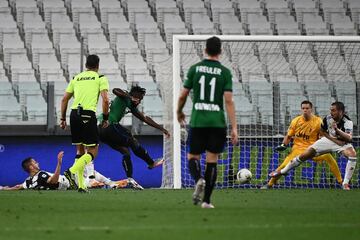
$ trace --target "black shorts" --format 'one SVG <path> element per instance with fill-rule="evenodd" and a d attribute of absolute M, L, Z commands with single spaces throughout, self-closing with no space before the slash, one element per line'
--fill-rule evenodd
<path fill-rule="evenodd" d="M 203 128 L 190 128 L 189 136 L 190 150 L 189 152 L 192 154 L 200 154 L 206 151 L 208 151 L 212 153 L 220 153 L 223 151 L 226 141 L 226 128 L 221 128 L 205 127 Z"/>
<path fill-rule="evenodd" d="M 119 146 L 129 147 L 131 142 L 133 138 L 133 136 L 129 130 L 119 124 L 110 124 L 107 128 L 103 128 L 99 125 L 99 130 L 100 140 L 113 148 L 115 148 Z"/>
<path fill-rule="evenodd" d="M 93 146 L 97 145 L 99 141 L 99 136 L 97 126 L 97 119 L 95 113 L 95 112 L 87 110 L 82 110 L 80 115 L 78 115 L 78 111 L 73 109 L 71 112 L 70 117 L 70 124 L 72 139 L 72 143 L 75 145 Z"/>

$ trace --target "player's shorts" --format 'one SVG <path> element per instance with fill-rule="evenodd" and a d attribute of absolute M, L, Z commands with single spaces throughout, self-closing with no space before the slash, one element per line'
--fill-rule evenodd
<path fill-rule="evenodd" d="M 189 137 L 188 137 L 190 145 L 190 151 L 188 151 L 192 154 L 200 154 L 206 151 L 208 151 L 212 153 L 220 153 L 223 151 L 226 141 L 226 128 L 221 128 L 205 127 L 203 128 L 190 128 Z"/>
<path fill-rule="evenodd" d="M 322 137 L 322 138 L 318 140 L 313 144 L 310 147 L 314 149 L 316 152 L 316 156 L 321 155 L 326 153 L 335 152 L 341 153 L 343 151 L 349 148 L 353 148 L 352 144 L 349 144 L 349 143 L 342 146 L 338 145 L 332 141 L 325 137 Z"/>
<path fill-rule="evenodd" d="M 79 145 L 81 144 L 85 146 L 95 146 L 98 144 L 99 140 L 99 136 L 97 126 L 97 119 L 95 113 L 95 112 L 88 110 L 82 110 L 80 114 L 78 114 L 78 111 L 73 109 L 71 112 L 70 117 L 70 124 L 72 139 L 72 144 L 75 145 Z"/>
<path fill-rule="evenodd" d="M 107 128 L 103 128 L 99 125 L 99 130 L 100 140 L 105 143 L 112 147 L 120 146 L 129 147 L 130 143 L 130 142 L 133 138 L 133 136 L 129 130 L 119 124 L 110 124 Z"/>

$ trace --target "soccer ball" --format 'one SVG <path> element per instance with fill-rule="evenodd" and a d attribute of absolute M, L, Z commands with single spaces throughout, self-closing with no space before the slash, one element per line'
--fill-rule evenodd
<path fill-rule="evenodd" d="M 245 168 L 241 169 L 240 169 L 237 174 L 237 179 L 240 183 L 241 184 L 249 183 L 252 177 L 252 173 L 247 169 Z"/>

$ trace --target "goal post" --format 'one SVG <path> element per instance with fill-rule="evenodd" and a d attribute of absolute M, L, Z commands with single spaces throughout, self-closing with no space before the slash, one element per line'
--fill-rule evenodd
<path fill-rule="evenodd" d="M 266 182 L 268 172 L 275 169 L 283 160 L 287 153 L 278 153 L 272 150 L 282 139 L 292 118 L 300 113 L 300 101 L 309 99 L 315 105 L 314 112 L 322 118 L 327 114 L 330 105 L 334 100 L 343 101 L 355 126 L 354 131 L 354 143 L 359 154 L 359 124 L 360 94 L 358 90 L 360 86 L 360 38 L 355 36 L 258 36 L 218 35 L 223 42 L 223 53 L 220 61 L 231 70 L 233 75 L 234 95 L 240 140 L 238 146 L 232 146 L 229 140 L 220 159 L 217 187 L 256 187 Z M 164 104 L 164 125 L 171 131 L 171 139 L 164 140 L 164 151 L 165 163 L 163 169 L 162 187 L 179 189 L 193 186 L 193 182 L 188 172 L 186 164 L 186 155 L 188 148 L 186 141 L 186 131 L 180 127 L 176 117 L 177 103 L 181 88 L 188 69 L 191 65 L 201 60 L 204 56 L 205 41 L 214 35 L 173 35 L 172 64 L 159 64 L 158 69 L 164 69 L 156 72 L 156 79 L 165 79 L 159 81 Z M 310 161 L 292 173 L 280 182 L 280 187 L 327 187 L 336 186 L 329 170 L 325 163 L 314 163 Z M 253 175 L 252 185 L 239 185 L 234 178 L 234 174 L 242 167 L 249 168 Z M 359 187 L 359 163 L 352 182 L 354 187 Z M 338 161 L 342 176 L 344 173 L 344 158 Z M 191 112 L 188 108 L 187 114 L 187 121 Z M 188 99 L 188 107 L 191 108 L 191 100 Z"/>

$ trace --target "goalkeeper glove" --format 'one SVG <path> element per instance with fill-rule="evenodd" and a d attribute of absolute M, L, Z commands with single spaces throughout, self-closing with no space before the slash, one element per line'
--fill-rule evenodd
<path fill-rule="evenodd" d="M 287 146 L 283 143 L 282 144 L 276 147 L 275 150 L 280 152 L 286 150 Z"/>

